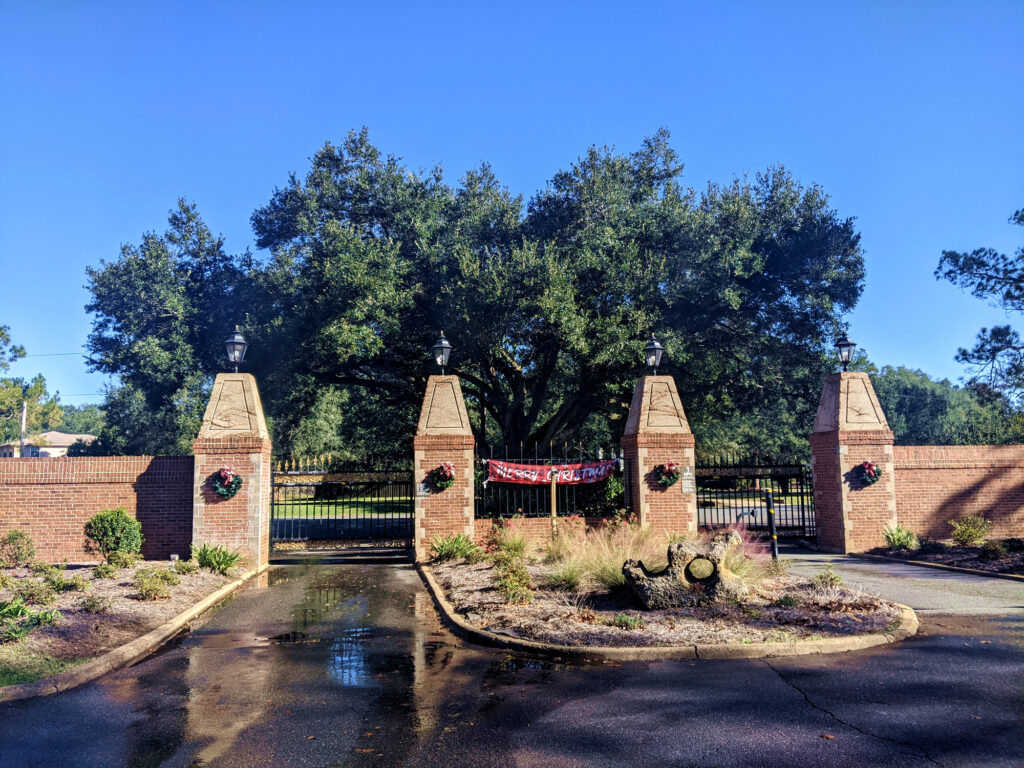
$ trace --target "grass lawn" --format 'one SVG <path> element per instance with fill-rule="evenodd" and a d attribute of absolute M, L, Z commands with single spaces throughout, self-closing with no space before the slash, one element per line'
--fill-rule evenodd
<path fill-rule="evenodd" d="M 345 519 L 380 516 L 399 517 L 412 514 L 412 497 L 397 497 L 388 499 L 379 499 L 299 500 L 278 501 L 273 503 L 272 512 L 272 519 L 298 518 L 315 519 L 319 518 L 334 519 Z"/>
<path fill-rule="evenodd" d="M 90 657 L 71 659 L 58 659 L 32 650 L 20 643 L 11 643 L 0 646 L 0 687 L 18 684 L 33 682 L 41 678 L 55 675 L 72 667 L 90 660 Z"/>

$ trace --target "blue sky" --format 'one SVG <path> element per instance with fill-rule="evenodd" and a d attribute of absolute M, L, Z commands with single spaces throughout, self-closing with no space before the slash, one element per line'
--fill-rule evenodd
<path fill-rule="evenodd" d="M 3 287 L 0 319 L 32 356 L 14 365 L 13 375 L 42 373 L 67 403 L 98 401 L 104 380 L 75 355 L 45 356 L 80 351 L 90 329 L 84 268 L 117 257 L 121 243 L 138 243 L 144 231 L 161 231 L 178 196 L 195 201 L 211 229 L 223 233 L 232 253 L 253 245 L 248 216 L 322 145 L 366 124 L 376 145 L 419 168 L 441 163 L 452 181 L 484 160 L 513 191 L 528 197 L 593 144 L 635 149 L 643 137 L 665 125 L 686 167 L 686 182 L 697 188 L 783 163 L 803 182 L 823 185 L 839 214 L 856 217 L 866 256 L 868 280 L 849 332 L 878 364 L 907 365 L 956 381 L 963 373 L 952 357 L 983 326 L 1007 321 L 1005 314 L 932 277 L 942 250 L 991 246 L 1010 253 L 1024 241 L 1024 232 L 1006 221 L 1024 202 L 1024 45 L 1024 2 L 1008 2 L 432 3 L 250 2 L 0 2 L 0 273 Z"/>

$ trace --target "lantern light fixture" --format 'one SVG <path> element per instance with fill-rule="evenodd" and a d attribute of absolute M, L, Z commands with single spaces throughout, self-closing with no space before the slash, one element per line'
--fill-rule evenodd
<path fill-rule="evenodd" d="M 225 342 L 228 360 L 234 367 L 234 372 L 238 373 L 238 367 L 244 360 L 248 345 L 247 342 L 240 332 L 239 328 L 236 324 L 235 331 L 228 338 Z"/>
<path fill-rule="evenodd" d="M 452 347 L 444 335 L 442 330 L 440 336 L 433 346 L 432 349 L 435 361 L 442 369 L 442 375 L 444 375 L 444 370 L 448 363 Z"/>
<path fill-rule="evenodd" d="M 653 333 L 652 333 L 650 342 L 644 348 L 645 357 L 647 365 L 653 370 L 654 375 L 656 375 L 664 350 L 663 346 L 658 342 Z"/>
<path fill-rule="evenodd" d="M 852 359 L 856 344 L 848 339 L 846 332 L 836 341 L 835 346 L 844 372 L 848 371 L 848 366 Z"/>

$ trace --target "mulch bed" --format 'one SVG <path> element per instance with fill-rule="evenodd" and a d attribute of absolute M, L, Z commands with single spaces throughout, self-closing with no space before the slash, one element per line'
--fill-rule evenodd
<path fill-rule="evenodd" d="M 892 550 L 883 547 L 874 549 L 869 553 L 891 557 L 974 569 L 992 573 L 1024 575 L 1024 551 L 1009 551 L 1005 557 L 993 559 L 985 557 L 981 546 L 962 546 L 950 543 L 941 551 L 924 551 L 918 550 L 906 551 Z"/>
<path fill-rule="evenodd" d="M 521 605 L 508 604 L 494 587 L 494 568 L 490 562 L 469 564 L 461 560 L 431 566 L 432 573 L 454 608 L 479 628 L 520 638 L 558 644 L 584 646 L 660 646 L 794 641 L 883 632 L 899 624 L 901 608 L 853 588 L 841 587 L 821 590 L 804 580 L 788 574 L 770 577 L 759 586 L 756 596 L 741 604 L 719 603 L 693 608 L 651 611 L 636 610 L 625 592 L 617 589 L 574 592 L 535 589 L 533 602 Z M 542 584 L 546 566 L 536 562 L 527 566 L 534 584 Z M 636 629 L 619 628 L 614 621 L 621 616 L 638 617 L 642 625 Z M 783 607 L 774 602 L 786 594 L 797 604 Z"/>
<path fill-rule="evenodd" d="M 65 573 L 68 578 L 81 574 L 92 586 L 85 591 L 68 591 L 60 593 L 54 605 L 29 605 L 33 609 L 57 609 L 63 616 L 59 624 L 35 628 L 19 645 L 25 650 L 59 659 L 76 659 L 98 656 L 150 631 L 177 615 L 233 579 L 202 569 L 193 574 L 179 576 L 180 584 L 170 587 L 170 597 L 149 601 L 138 599 L 133 582 L 136 570 L 144 568 L 169 568 L 169 561 L 139 562 L 134 568 L 120 569 L 112 579 L 96 579 L 91 566 L 68 566 Z M 26 567 L 0 570 L 16 583 L 28 579 L 43 581 Z M 110 598 L 110 606 L 103 613 L 89 613 L 83 607 L 85 600 L 98 598 Z M 0 589 L 0 601 L 10 600 L 15 594 L 9 589 Z"/>

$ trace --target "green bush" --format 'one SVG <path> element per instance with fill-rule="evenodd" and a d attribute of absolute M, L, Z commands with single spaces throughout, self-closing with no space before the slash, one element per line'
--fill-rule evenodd
<path fill-rule="evenodd" d="M 143 542 L 141 524 L 129 515 L 124 508 L 120 508 L 105 510 L 93 516 L 85 525 L 85 534 L 106 558 L 113 552 L 140 553 Z"/>
<path fill-rule="evenodd" d="M 518 556 L 524 555 L 528 544 L 527 538 L 524 532 L 515 527 L 506 527 L 499 533 L 497 542 L 499 551 Z"/>
<path fill-rule="evenodd" d="M 59 611 L 49 610 L 43 610 L 33 611 L 26 606 L 22 598 L 18 596 L 10 601 L 0 602 L 0 643 L 18 643 L 36 627 L 59 623 L 62 617 Z"/>
<path fill-rule="evenodd" d="M 773 601 L 773 606 L 780 608 L 789 608 L 797 606 L 799 601 L 796 596 L 789 594 L 785 594 Z"/>
<path fill-rule="evenodd" d="M 623 613 L 618 613 L 612 621 L 612 626 L 626 630 L 636 630 L 646 627 L 645 623 L 640 616 L 633 616 Z"/>
<path fill-rule="evenodd" d="M 973 546 L 984 540 L 988 534 L 990 525 L 989 521 L 979 515 L 967 515 L 959 521 L 948 520 L 953 529 L 952 537 L 956 543 L 962 546 Z"/>
<path fill-rule="evenodd" d="M 821 588 L 834 588 L 845 585 L 843 579 L 837 574 L 834 571 L 831 563 L 827 563 L 812 580 L 812 584 L 816 587 Z"/>
<path fill-rule="evenodd" d="M 1003 558 L 1008 555 L 1007 549 L 1003 543 L 999 541 L 988 541 L 983 544 L 982 549 L 978 556 L 982 559 L 991 560 L 995 560 Z"/>
<path fill-rule="evenodd" d="M 169 587 L 180 583 L 180 579 L 177 575 L 166 569 L 152 569 L 148 568 L 138 570 L 135 575 L 134 585 L 141 600 L 153 600 L 168 597 L 170 593 Z"/>
<path fill-rule="evenodd" d="M 506 553 L 506 557 L 501 559 L 496 565 L 497 577 L 495 584 L 496 590 L 510 603 L 527 603 L 533 601 L 533 596 L 531 579 L 522 558 Z"/>
<path fill-rule="evenodd" d="M 54 567 L 44 574 L 44 582 L 57 592 L 74 591 L 86 591 L 92 587 L 92 583 L 79 573 L 69 577 L 66 573 L 66 563 L 59 567 Z"/>
<path fill-rule="evenodd" d="M 18 581 L 15 585 L 13 590 L 15 594 L 23 598 L 28 603 L 39 605 L 51 605 L 55 603 L 57 599 L 57 594 L 49 585 L 34 579 L 25 578 Z"/>
<path fill-rule="evenodd" d="M 59 567 L 56 565 L 37 560 L 33 560 L 27 564 L 27 566 L 31 572 L 44 578 L 49 575 L 58 571 Z"/>
<path fill-rule="evenodd" d="M 109 611 L 114 602 L 112 597 L 104 596 L 93 593 L 85 597 L 82 601 L 81 608 L 84 612 L 97 614 Z"/>
<path fill-rule="evenodd" d="M 210 546 L 207 542 L 198 548 L 192 544 L 191 554 L 200 567 L 207 568 L 217 573 L 225 575 L 241 561 L 242 557 L 241 553 L 237 551 L 230 551 L 225 547 L 221 545 Z"/>
<path fill-rule="evenodd" d="M 888 548 L 895 551 L 907 551 L 919 549 L 920 543 L 915 534 L 901 525 L 898 524 L 894 526 L 887 526 L 883 532 L 883 537 Z"/>
<path fill-rule="evenodd" d="M 107 556 L 107 563 L 117 569 L 124 568 L 132 568 L 141 560 L 141 556 L 136 553 L 116 550 L 111 552 Z"/>
<path fill-rule="evenodd" d="M 94 578 L 101 579 L 107 579 L 115 577 L 119 569 L 109 562 L 104 562 L 96 565 L 93 570 Z"/>
<path fill-rule="evenodd" d="M 11 588 L 14 582 L 13 578 L 6 573 L 0 572 L 0 589 L 7 589 Z"/>
<path fill-rule="evenodd" d="M 574 591 L 578 589 L 583 580 L 584 574 L 582 564 L 577 561 L 571 560 L 556 565 L 544 578 L 545 586 L 551 589 Z"/>
<path fill-rule="evenodd" d="M 184 560 L 178 559 L 172 566 L 172 570 L 176 573 L 182 575 L 191 575 L 199 571 L 199 565 L 189 560 Z"/>
<path fill-rule="evenodd" d="M 11 529 L 0 540 L 0 567 L 15 567 L 25 565 L 34 557 L 35 551 L 33 540 L 29 534 L 21 530 Z"/>
<path fill-rule="evenodd" d="M 469 559 L 475 555 L 478 547 L 467 535 L 460 533 L 443 537 L 434 537 L 431 543 L 431 551 L 435 562 L 443 562 L 455 559 Z"/>

